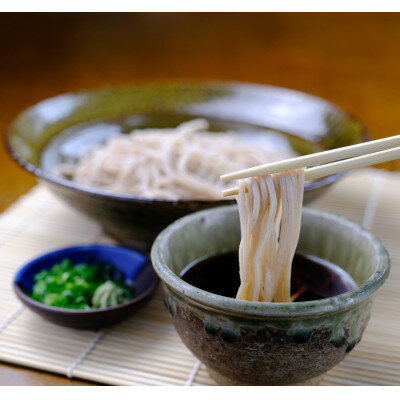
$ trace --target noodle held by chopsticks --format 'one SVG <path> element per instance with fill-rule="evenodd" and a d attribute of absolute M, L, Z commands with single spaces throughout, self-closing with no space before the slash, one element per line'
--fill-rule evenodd
<path fill-rule="evenodd" d="M 299 238 L 304 184 L 304 169 L 298 169 L 288 172 L 246 179 L 239 181 L 239 194 L 237 198 L 239 209 L 241 232 L 241 241 L 239 249 L 240 276 L 241 282 L 237 295 L 238 299 L 253 301 L 278 302 L 290 302 L 290 290 L 291 266 Z"/>

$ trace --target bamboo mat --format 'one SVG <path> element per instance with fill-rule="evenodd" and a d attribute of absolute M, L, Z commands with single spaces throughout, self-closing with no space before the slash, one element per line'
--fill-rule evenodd
<path fill-rule="evenodd" d="M 75 330 L 57 326 L 47 322 L 21 305 L 13 294 L 11 282 L 15 271 L 26 261 L 42 253 L 58 248 L 78 244 L 95 242 L 112 243 L 112 240 L 102 235 L 99 226 L 57 199 L 40 184 L 0 216 L 0 360 L 8 362 L 102 383 L 118 385 L 214 385 L 203 365 L 186 349 L 175 332 L 163 303 L 160 288 L 149 304 L 123 323 L 97 332 Z M 371 229 L 391 251 L 392 269 L 390 277 L 375 299 L 372 317 L 361 342 L 349 356 L 325 376 L 321 384 L 326 385 L 400 385 L 400 175 L 376 170 L 363 170 L 349 176 L 335 186 L 321 198 L 314 202 L 312 206 L 344 216 Z"/>

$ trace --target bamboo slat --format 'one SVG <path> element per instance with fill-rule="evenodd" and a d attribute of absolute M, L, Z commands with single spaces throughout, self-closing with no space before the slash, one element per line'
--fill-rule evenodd
<path fill-rule="evenodd" d="M 58 200 L 46 189 L 39 185 L 0 216 L 0 361 L 8 362 L 108 384 L 119 385 L 215 385 L 204 365 L 200 364 L 183 344 L 174 329 L 163 303 L 160 287 L 148 304 L 132 317 L 118 325 L 104 329 L 100 332 L 74 330 L 51 324 L 21 306 L 13 293 L 11 283 L 16 270 L 26 261 L 40 254 L 60 247 L 97 241 L 112 244 L 112 239 L 102 235 L 98 224 L 86 218 Z M 326 374 L 320 385 L 400 385 L 400 248 L 400 175 L 374 170 L 362 170 L 345 178 L 312 204 L 315 207 L 342 215 L 372 230 L 383 242 L 390 251 L 392 262 L 392 270 L 390 278 L 376 297 L 372 313 L 372 317 L 361 342 L 342 362 Z M 94 343 L 93 349 L 87 354 L 87 349 Z"/>

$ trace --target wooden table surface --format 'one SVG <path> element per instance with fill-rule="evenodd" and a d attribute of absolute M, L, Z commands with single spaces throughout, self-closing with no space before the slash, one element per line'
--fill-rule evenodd
<path fill-rule="evenodd" d="M 156 13 L 26 14 L 13 14 L 1 13 L 0 18 L 0 127 L 3 132 L 19 111 L 40 100 L 63 92 L 157 79 L 203 79 L 248 81 L 282 86 L 304 91 L 327 98 L 361 119 L 375 138 L 398 134 L 400 129 L 400 14 L 375 13 L 345 14 L 262 13 L 256 14 Z M 7 155 L 4 146 L 0 146 L 0 212 L 35 184 L 35 179 L 12 162 Z M 67 385 L 88 383 L 9 365 L 0 365 L 0 385 Z M 399 161 L 384 165 L 390 169 L 400 169 Z"/>

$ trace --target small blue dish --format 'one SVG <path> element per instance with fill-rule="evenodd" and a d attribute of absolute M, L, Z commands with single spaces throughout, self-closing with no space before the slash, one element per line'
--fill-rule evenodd
<path fill-rule="evenodd" d="M 145 299 L 153 292 L 157 285 L 158 279 L 148 258 L 139 252 L 119 246 L 92 244 L 65 248 L 47 253 L 32 260 L 23 266 L 16 274 L 14 280 L 14 289 L 17 296 L 26 306 L 46 319 L 57 324 L 78 329 L 96 329 L 119 322 L 127 317 L 144 303 Z M 74 265 L 94 259 L 109 262 L 114 265 L 117 274 L 122 274 L 125 278 L 124 283 L 135 287 L 135 297 L 128 302 L 115 306 L 101 309 L 85 310 L 68 309 L 46 305 L 35 300 L 30 297 L 34 283 L 34 277 L 39 271 L 51 269 L 56 264 L 66 258 L 70 259 Z"/>

